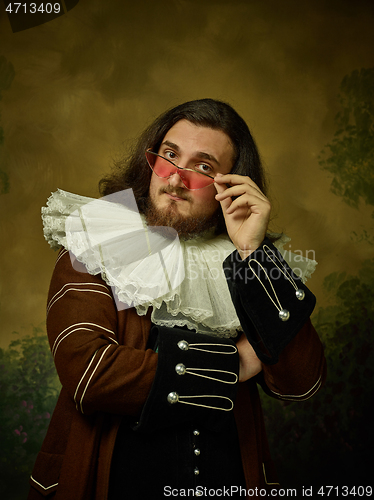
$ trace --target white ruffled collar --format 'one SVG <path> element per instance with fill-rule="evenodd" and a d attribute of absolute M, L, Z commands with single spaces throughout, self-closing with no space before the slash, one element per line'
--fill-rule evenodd
<path fill-rule="evenodd" d="M 227 235 L 222 235 L 210 238 L 202 237 L 180 242 L 177 233 L 168 227 L 165 234 L 158 228 L 148 228 L 143 217 L 138 212 L 132 189 L 99 199 L 89 198 L 58 190 L 47 200 L 47 207 L 41 208 L 45 238 L 52 248 L 66 247 L 93 275 L 100 273 L 108 285 L 112 287 L 119 301 L 116 307 L 121 308 L 135 307 L 139 315 L 145 315 L 151 306 L 153 323 L 164 326 L 186 326 L 201 333 L 215 334 L 224 337 L 234 337 L 241 328 L 230 295 L 222 267 L 222 261 L 236 249 Z M 317 262 L 283 251 L 283 245 L 291 239 L 284 236 L 275 243 L 292 268 L 298 267 L 303 281 L 314 271 Z"/>

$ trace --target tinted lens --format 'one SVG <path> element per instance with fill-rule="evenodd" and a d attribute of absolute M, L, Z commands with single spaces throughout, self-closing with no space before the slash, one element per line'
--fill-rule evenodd
<path fill-rule="evenodd" d="M 209 177 L 202 174 L 198 172 L 192 170 L 182 169 L 178 169 L 178 172 L 183 182 L 188 189 L 200 189 L 213 184 L 214 180 Z"/>
<path fill-rule="evenodd" d="M 203 188 L 213 183 L 213 179 L 201 173 L 191 170 L 177 167 L 170 161 L 162 157 L 147 151 L 146 154 L 147 161 L 154 172 L 158 177 L 167 178 L 177 172 L 186 188 L 191 190 Z"/>

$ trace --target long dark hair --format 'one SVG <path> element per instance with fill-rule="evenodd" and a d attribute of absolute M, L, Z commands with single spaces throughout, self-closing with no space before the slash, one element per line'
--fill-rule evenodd
<path fill-rule="evenodd" d="M 196 125 L 223 131 L 230 139 L 234 149 L 234 163 L 231 173 L 249 176 L 258 186 L 265 195 L 267 190 L 264 172 L 256 145 L 246 123 L 230 105 L 221 101 L 210 99 L 201 99 L 184 103 L 165 112 L 156 119 L 141 135 L 132 153 L 128 158 L 114 162 L 114 169 L 112 173 L 99 181 L 100 195 L 105 196 L 132 187 L 140 212 L 143 212 L 146 206 L 150 181 L 152 172 L 147 163 L 145 156 L 145 151 L 150 148 L 157 152 L 166 134 L 178 121 L 185 119 Z"/>

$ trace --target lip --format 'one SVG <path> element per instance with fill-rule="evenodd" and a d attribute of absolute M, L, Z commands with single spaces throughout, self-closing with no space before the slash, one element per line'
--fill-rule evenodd
<path fill-rule="evenodd" d="M 182 198 L 177 196 L 170 193 L 165 193 L 169 198 L 175 201 L 188 201 L 184 198 Z"/>

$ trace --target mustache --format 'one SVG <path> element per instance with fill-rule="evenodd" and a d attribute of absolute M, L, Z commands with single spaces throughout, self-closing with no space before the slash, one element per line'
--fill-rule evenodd
<path fill-rule="evenodd" d="M 185 188 L 177 187 L 173 188 L 172 186 L 167 186 L 160 188 L 160 193 L 166 193 L 177 196 L 177 197 L 190 201 L 190 197 L 186 192 Z"/>

